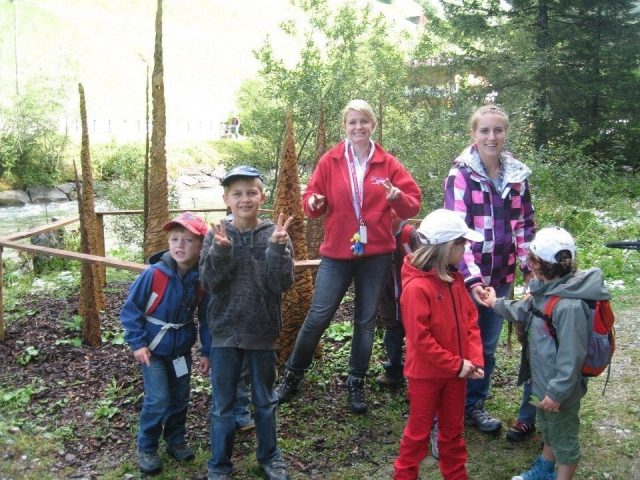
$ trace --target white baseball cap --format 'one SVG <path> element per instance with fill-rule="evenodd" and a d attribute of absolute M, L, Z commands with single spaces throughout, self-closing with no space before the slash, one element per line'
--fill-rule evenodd
<path fill-rule="evenodd" d="M 450 210 L 442 209 L 438 209 L 427 215 L 422 221 L 417 231 L 426 238 L 428 244 L 442 244 L 462 237 L 472 241 L 478 242 L 483 240 L 483 235 L 469 228 L 460 215 Z"/>
<path fill-rule="evenodd" d="M 575 259 L 576 251 L 575 243 L 573 237 L 563 228 L 554 226 L 541 229 L 536 234 L 534 239 L 529 246 L 529 250 L 543 261 L 550 263 L 558 263 L 556 256 L 561 250 L 568 250 L 571 254 L 572 259 Z"/>

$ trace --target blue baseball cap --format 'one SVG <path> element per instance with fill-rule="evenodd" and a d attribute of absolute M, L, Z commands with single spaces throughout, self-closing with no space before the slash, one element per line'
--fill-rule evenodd
<path fill-rule="evenodd" d="M 245 165 L 241 165 L 233 168 L 227 172 L 221 180 L 221 186 L 227 186 L 231 180 L 237 177 L 243 177 L 258 178 L 263 181 L 264 180 L 261 174 L 257 168 L 250 166 Z"/>

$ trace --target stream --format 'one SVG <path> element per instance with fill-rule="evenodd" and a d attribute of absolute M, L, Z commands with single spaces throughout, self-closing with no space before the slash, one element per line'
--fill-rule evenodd
<path fill-rule="evenodd" d="M 19 207 L 0 207 L 0 237 L 13 233 L 30 229 L 51 222 L 52 218 L 63 218 L 78 215 L 77 201 L 69 201 L 41 204 L 30 204 Z M 204 188 L 194 188 L 182 187 L 179 191 L 179 208 L 187 209 L 202 208 L 224 208 L 224 203 L 222 199 L 222 187 Z M 103 198 L 96 198 L 96 211 L 102 211 L 114 209 L 109 201 Z M 109 233 L 108 227 L 105 236 L 107 251 L 118 243 Z M 221 217 L 221 213 L 214 212 L 207 215 L 207 220 L 215 220 Z M 15 254 L 15 250 L 6 249 L 4 254 L 10 257 Z"/>

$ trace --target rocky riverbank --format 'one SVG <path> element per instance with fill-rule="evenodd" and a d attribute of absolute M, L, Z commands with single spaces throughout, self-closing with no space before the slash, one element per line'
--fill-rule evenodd
<path fill-rule="evenodd" d="M 0 207 L 19 207 L 31 204 L 42 204 L 73 201 L 77 199 L 76 183 L 68 181 L 51 187 L 47 186 L 37 186 L 29 187 L 25 190 L 9 190 L 0 192 Z M 219 187 L 219 180 L 225 171 L 221 168 L 215 169 L 208 167 L 191 167 L 174 179 L 170 179 L 170 184 L 174 185 L 178 190 L 200 188 L 205 189 Z M 97 197 L 101 195 L 105 186 L 103 182 L 95 182 L 94 186 Z"/>

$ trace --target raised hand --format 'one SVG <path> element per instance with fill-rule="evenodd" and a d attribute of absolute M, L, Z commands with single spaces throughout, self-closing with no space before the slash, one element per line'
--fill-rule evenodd
<path fill-rule="evenodd" d="M 276 225 L 270 240 L 273 243 L 281 244 L 285 244 L 289 241 L 289 236 L 287 230 L 293 221 L 293 216 L 286 218 L 284 213 L 280 212 L 276 221 Z"/>
<path fill-rule="evenodd" d="M 227 247 L 231 245 L 231 241 L 228 237 L 226 231 L 224 220 L 221 220 L 219 226 L 211 222 L 211 227 L 213 231 L 214 235 L 213 239 L 215 244 L 219 246 L 225 246 Z"/>
<path fill-rule="evenodd" d="M 312 194 L 308 199 L 307 203 L 309 207 L 312 211 L 316 211 L 324 206 L 326 197 L 324 195 L 316 194 Z"/>
<path fill-rule="evenodd" d="M 401 190 L 394 186 L 393 185 L 389 179 L 387 177 L 382 183 L 382 184 L 386 189 L 387 190 L 386 199 L 388 201 L 392 201 L 398 198 L 401 194 Z"/>

